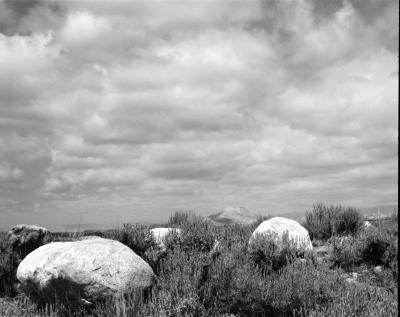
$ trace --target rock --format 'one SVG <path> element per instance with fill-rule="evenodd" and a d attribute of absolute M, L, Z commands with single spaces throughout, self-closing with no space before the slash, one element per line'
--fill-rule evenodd
<path fill-rule="evenodd" d="M 179 237 L 181 234 L 181 229 L 177 228 L 154 228 L 150 230 L 154 237 L 158 246 L 163 250 L 166 248 L 164 242 L 167 235 L 171 233 L 176 233 Z"/>
<path fill-rule="evenodd" d="M 212 249 L 210 251 L 211 254 L 213 254 L 221 251 L 221 246 L 220 242 L 216 239 L 215 239 Z"/>
<path fill-rule="evenodd" d="M 52 240 L 52 236 L 49 230 L 45 228 L 33 225 L 20 224 L 13 227 L 8 233 L 7 237 L 10 244 L 13 250 L 19 254 L 21 258 L 25 257 L 29 253 L 41 246 L 48 243 Z"/>
<path fill-rule="evenodd" d="M 287 233 L 289 238 L 294 244 L 298 248 L 303 248 L 306 250 L 312 250 L 313 248 L 309 235 L 307 230 L 296 221 L 287 218 L 281 217 L 274 217 L 261 223 L 255 230 L 250 238 L 249 243 L 259 235 L 269 235 L 274 239 L 279 247 L 282 243 L 282 239 L 285 233 Z"/>
<path fill-rule="evenodd" d="M 345 281 L 349 284 L 359 285 L 361 284 L 357 281 L 358 277 L 358 273 L 354 272 L 352 272 L 348 275 L 350 276 L 345 279 Z"/>
<path fill-rule="evenodd" d="M 378 266 L 377 266 L 373 269 L 374 273 L 379 275 L 380 273 L 381 275 L 383 267 L 380 265 Z"/>
<path fill-rule="evenodd" d="M 155 283 L 156 279 L 151 267 L 128 247 L 117 241 L 100 238 L 71 242 L 54 242 L 40 247 L 29 254 L 19 265 L 17 271 L 17 278 L 20 282 L 22 290 L 32 299 L 44 302 L 53 302 L 57 299 L 69 303 L 93 302 L 122 294 L 128 293 L 134 289 L 149 289 Z"/>
<path fill-rule="evenodd" d="M 250 224 L 256 221 L 256 217 L 245 208 L 243 207 L 225 207 L 221 212 L 214 214 L 210 215 L 209 218 L 210 219 L 215 223 L 220 224 L 236 224 L 234 223 L 243 224 Z"/>
<path fill-rule="evenodd" d="M 375 228 L 375 226 L 374 226 L 368 221 L 364 221 L 362 227 L 364 230 L 370 230 Z"/>

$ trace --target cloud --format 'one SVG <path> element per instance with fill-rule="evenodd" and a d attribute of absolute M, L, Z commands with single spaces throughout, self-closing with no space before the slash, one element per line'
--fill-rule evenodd
<path fill-rule="evenodd" d="M 56 222 L 61 213 L 63 221 L 71 221 L 79 212 L 85 215 L 82 221 L 92 222 L 99 216 L 105 223 L 120 219 L 133 221 L 163 219 L 176 208 L 195 209 L 203 213 L 210 213 L 228 205 L 244 205 L 255 212 L 305 211 L 316 200 L 364 207 L 397 202 L 397 165 L 398 3 L 394 1 L 270 1 L 234 1 L 156 2 L 38 1 L 14 5 L 9 1 L 0 1 L 0 173 L 0 219 L 19 219 L 22 213 L 40 221 Z"/>
<path fill-rule="evenodd" d="M 67 48 L 72 47 L 78 47 L 82 45 L 89 45 L 95 41 L 101 36 L 107 36 L 107 34 L 110 30 L 110 26 L 108 22 L 105 18 L 98 16 L 93 15 L 88 12 L 75 12 L 67 16 L 65 25 L 61 31 L 61 41 L 65 44 Z"/>

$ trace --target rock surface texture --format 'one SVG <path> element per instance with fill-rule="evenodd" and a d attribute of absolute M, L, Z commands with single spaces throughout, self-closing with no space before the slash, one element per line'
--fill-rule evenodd
<path fill-rule="evenodd" d="M 52 237 L 51 233 L 48 229 L 41 227 L 33 225 L 20 224 L 13 227 L 8 233 L 7 237 L 10 244 L 13 250 L 18 253 L 22 257 L 31 252 L 37 248 L 51 241 Z"/>
<path fill-rule="evenodd" d="M 22 290 L 33 299 L 53 303 L 56 299 L 70 303 L 77 302 L 92 302 L 121 294 L 128 293 L 133 289 L 148 289 L 155 283 L 156 279 L 151 267 L 128 247 L 117 241 L 99 238 L 80 241 L 70 242 L 56 242 L 45 245 L 33 251 L 21 262 L 17 270 L 17 278 L 20 282 Z"/>
<path fill-rule="evenodd" d="M 165 249 L 165 245 L 164 242 L 167 235 L 174 232 L 179 236 L 181 235 L 181 229 L 177 228 L 154 228 L 150 230 L 154 237 L 159 247 L 163 250 Z"/>
<path fill-rule="evenodd" d="M 259 235 L 267 235 L 273 237 L 273 238 L 279 247 L 282 243 L 282 240 L 285 233 L 287 233 L 289 238 L 294 244 L 298 248 L 303 248 L 306 250 L 312 250 L 313 248 L 309 235 L 308 231 L 296 221 L 287 218 L 281 217 L 274 217 L 270 219 L 263 222 L 256 228 L 251 237 L 249 243 Z"/>

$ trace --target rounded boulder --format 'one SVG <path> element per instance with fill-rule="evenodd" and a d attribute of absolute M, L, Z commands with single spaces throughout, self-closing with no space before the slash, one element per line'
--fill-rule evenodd
<path fill-rule="evenodd" d="M 17 271 L 17 279 L 19 280 L 21 289 L 32 299 L 48 302 L 61 301 L 72 302 L 92 302 L 105 299 L 115 295 L 125 294 L 138 289 L 147 289 L 154 285 L 156 278 L 151 267 L 128 247 L 117 241 L 100 238 L 69 242 L 55 242 L 40 247 L 29 254 L 25 258 L 19 265 Z"/>
<path fill-rule="evenodd" d="M 250 238 L 249 243 L 250 243 L 258 236 L 267 235 L 273 238 L 275 242 L 279 246 L 281 247 L 284 236 L 287 234 L 290 241 L 292 241 L 293 245 L 299 249 L 312 250 L 313 248 L 309 234 L 307 230 L 296 221 L 294 220 L 282 217 L 274 217 L 261 223 L 255 230 Z"/>

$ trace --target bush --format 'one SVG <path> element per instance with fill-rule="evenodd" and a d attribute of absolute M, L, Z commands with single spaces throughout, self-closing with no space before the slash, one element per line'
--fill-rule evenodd
<path fill-rule="evenodd" d="M 13 284 L 17 281 L 16 278 L 16 273 L 19 262 L 19 258 L 17 254 L 13 252 L 12 248 L 7 238 L 7 233 L 0 233 L 0 296 L 12 296 L 17 295 Z"/>
<path fill-rule="evenodd" d="M 346 237 L 334 237 L 331 241 L 332 247 L 332 251 L 330 257 L 331 263 L 332 261 L 333 266 L 340 267 L 344 269 L 349 270 L 356 266 L 360 265 L 363 262 L 361 254 L 361 249 L 360 242 L 355 238 L 351 236 Z"/>
<path fill-rule="evenodd" d="M 139 256 L 143 257 L 146 251 L 151 248 L 155 248 L 157 245 L 155 240 L 149 228 L 146 226 L 138 224 L 123 224 L 122 228 L 113 231 L 107 235 L 107 237 L 118 241 L 124 244 L 133 250 Z"/>
<path fill-rule="evenodd" d="M 16 273 L 19 262 L 17 257 L 10 247 L 0 248 L 0 296 L 13 296 L 17 294 L 15 290 L 14 285 L 16 281 Z"/>
<path fill-rule="evenodd" d="M 305 252 L 304 250 L 299 250 L 292 241 L 290 241 L 288 233 L 282 237 L 282 241 L 281 245 L 278 245 L 273 236 L 264 234 L 262 235 L 258 235 L 253 239 L 249 245 L 249 256 L 256 266 L 264 272 L 276 271 L 280 269 L 293 261 L 296 257 L 303 256 Z"/>
<path fill-rule="evenodd" d="M 233 247 L 239 245 L 243 245 L 247 247 L 248 242 L 250 238 L 256 227 L 252 224 L 253 225 L 230 224 L 229 225 L 225 225 L 216 227 L 215 230 L 216 239 L 221 243 L 221 245 L 224 249 Z"/>
<path fill-rule="evenodd" d="M 372 288 L 361 286 L 353 286 L 351 287 L 347 287 L 341 295 L 334 297 L 332 302 L 327 305 L 320 306 L 308 311 L 304 316 L 315 317 L 336 317 L 359 316 L 371 317 L 380 316 L 384 316 L 393 317 L 398 316 L 398 304 L 397 291 L 392 292 L 379 288 Z"/>
<path fill-rule="evenodd" d="M 264 274 L 247 258 L 243 249 L 238 247 L 228 251 L 224 251 L 211 268 L 210 277 L 205 285 L 201 298 L 210 316 L 220 316 L 226 314 L 233 314 L 237 316 L 293 316 L 293 312 L 302 309 L 310 309 L 333 302 L 334 297 L 339 296 L 346 285 L 340 271 L 317 266 L 313 262 L 308 260 L 304 263 L 295 261 L 278 271 Z"/>
<path fill-rule="evenodd" d="M 331 259 L 334 266 L 339 266 L 346 269 L 350 269 L 363 263 L 370 265 L 382 265 L 393 270 L 393 274 L 397 276 L 398 239 L 386 231 L 370 230 L 368 231 L 360 232 L 357 236 L 339 237 L 332 238 L 332 250 Z"/>
<path fill-rule="evenodd" d="M 363 261 L 369 264 L 376 265 L 383 265 L 388 268 L 393 261 L 397 260 L 398 252 L 398 248 L 397 239 L 394 239 L 389 235 L 383 232 L 375 231 L 370 231 L 372 232 L 367 232 L 360 236 L 362 247 L 361 253 Z"/>
<path fill-rule="evenodd" d="M 354 235 L 358 232 L 361 227 L 363 223 L 363 219 L 359 211 L 354 208 L 350 207 L 339 207 L 339 211 L 336 216 L 335 222 L 335 226 L 334 233 L 341 235 Z"/>
<path fill-rule="evenodd" d="M 170 219 L 168 226 L 171 227 L 180 227 L 182 231 L 179 239 L 173 238 L 176 242 L 180 243 L 180 249 L 187 251 L 191 251 L 195 250 L 201 252 L 207 252 L 211 251 L 214 245 L 215 241 L 215 235 L 213 226 L 210 221 L 202 217 L 186 212 L 176 212 Z M 171 241 L 167 241 L 167 245 L 171 247 Z"/>
<path fill-rule="evenodd" d="M 177 231 L 171 231 L 167 233 L 163 240 L 164 245 L 166 250 L 172 251 L 173 250 L 178 247 L 180 247 L 183 243 L 182 234 Z"/>
<path fill-rule="evenodd" d="M 341 235 L 356 234 L 362 225 L 362 218 L 360 212 L 351 207 L 335 206 L 327 206 L 322 203 L 313 204 L 313 208 L 312 212 L 306 212 L 306 220 L 303 225 L 309 232 L 311 239 L 328 239 L 334 235 Z"/>
<path fill-rule="evenodd" d="M 171 227 L 182 227 L 183 225 L 188 223 L 195 216 L 192 212 L 188 211 L 177 211 L 172 215 L 171 215 L 168 222 L 168 226 Z"/>
<path fill-rule="evenodd" d="M 197 291 L 199 287 L 199 283 L 202 273 L 202 266 L 206 263 L 207 257 L 206 253 L 194 252 L 186 252 L 178 247 L 167 253 L 167 257 L 163 259 L 159 276 L 158 291 L 158 297 L 163 303 L 163 309 L 174 314 L 178 314 L 177 307 L 181 307 L 182 313 L 185 309 L 185 303 L 187 303 L 189 299 L 196 299 L 199 297 Z"/>

